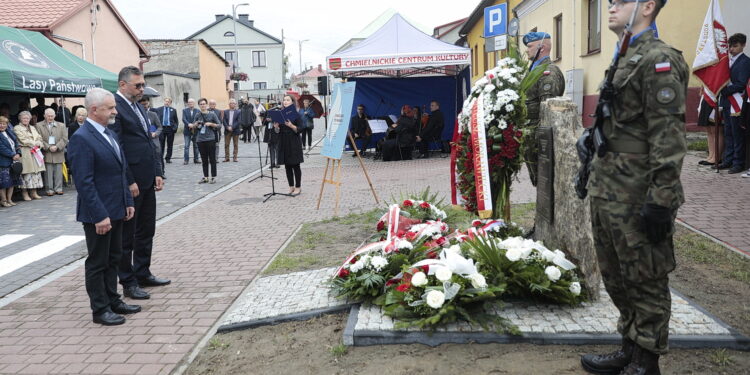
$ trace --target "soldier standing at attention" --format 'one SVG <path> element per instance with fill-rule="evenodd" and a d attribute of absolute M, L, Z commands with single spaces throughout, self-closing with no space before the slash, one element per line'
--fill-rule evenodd
<path fill-rule="evenodd" d="M 565 91 L 565 77 L 559 68 L 551 62 L 549 55 L 551 50 L 551 38 L 549 34 L 544 32 L 531 32 L 523 36 L 523 42 L 527 49 L 527 55 L 532 61 L 530 72 L 540 65 L 548 64 L 543 73 L 537 82 L 527 90 L 526 95 L 527 117 L 529 121 L 525 128 L 523 142 L 525 151 L 524 156 L 532 184 L 536 187 L 537 181 L 538 141 L 536 133 L 540 120 L 540 104 L 547 99 L 562 96 Z"/>
<path fill-rule="evenodd" d="M 686 151 L 685 130 L 685 101 L 688 78 L 688 68 L 681 53 L 655 36 L 655 19 L 667 0 L 609 0 L 609 29 L 622 38 L 626 29 L 632 32 L 629 48 L 619 61 L 613 81 L 615 92 L 611 105 L 611 117 L 605 118 L 602 129 L 608 143 L 605 155 L 594 157 L 588 186 L 594 239 L 599 265 L 607 292 L 620 313 L 617 328 L 622 337 L 622 348 L 612 353 L 601 355 L 586 354 L 581 359 L 583 367 L 591 373 L 660 374 L 658 360 L 668 349 L 668 326 L 671 310 L 671 301 L 667 275 L 675 268 L 673 248 L 674 222 L 678 207 L 684 202 L 680 173 Z"/>

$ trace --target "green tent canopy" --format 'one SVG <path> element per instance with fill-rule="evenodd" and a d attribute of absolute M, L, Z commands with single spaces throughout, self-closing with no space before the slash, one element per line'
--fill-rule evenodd
<path fill-rule="evenodd" d="M 0 26 L 0 91 L 6 91 L 37 94 L 48 96 L 85 96 L 90 88 L 99 87 L 112 92 L 117 91 L 117 75 L 82 59 L 61 48 L 40 33 L 3 26 Z"/>

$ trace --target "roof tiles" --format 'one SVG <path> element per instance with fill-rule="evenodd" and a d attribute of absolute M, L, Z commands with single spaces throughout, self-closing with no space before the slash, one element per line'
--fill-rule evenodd
<path fill-rule="evenodd" d="M 81 6 L 83 2 L 89 2 L 86 0 L 45 0 L 41 1 L 35 0 L 2 0 L 0 3 L 0 24 L 7 26 L 18 28 L 48 28 L 65 15 L 77 8 Z"/>

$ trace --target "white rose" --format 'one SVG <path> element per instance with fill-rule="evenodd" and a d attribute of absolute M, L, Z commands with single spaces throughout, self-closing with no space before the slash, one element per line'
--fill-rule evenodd
<path fill-rule="evenodd" d="M 574 282 L 570 285 L 569 289 L 575 296 L 579 295 L 581 291 L 581 287 L 579 282 Z"/>
<path fill-rule="evenodd" d="M 427 279 L 426 275 L 422 272 L 418 272 L 413 275 L 411 280 L 411 284 L 418 287 L 423 286 L 427 284 Z"/>
<path fill-rule="evenodd" d="M 480 289 L 482 288 L 486 288 L 487 286 L 486 280 L 484 276 L 478 273 L 477 273 L 470 276 L 470 280 L 473 287 L 476 288 Z"/>
<path fill-rule="evenodd" d="M 439 280 L 444 282 L 450 280 L 452 276 L 452 272 L 446 267 L 442 267 L 437 269 L 435 273 L 435 277 Z"/>
<path fill-rule="evenodd" d="M 555 282 L 559 280 L 561 276 L 561 272 L 559 268 L 555 266 L 549 266 L 545 269 L 545 273 L 549 279 L 553 282 Z"/>
<path fill-rule="evenodd" d="M 425 296 L 425 300 L 427 304 L 431 307 L 435 309 L 439 309 L 443 304 L 445 300 L 445 296 L 444 293 L 436 290 L 432 290 L 427 292 Z"/>
<path fill-rule="evenodd" d="M 514 248 L 513 248 L 506 250 L 506 255 L 507 259 L 513 262 L 520 260 L 522 255 L 522 251 L 518 248 Z"/>

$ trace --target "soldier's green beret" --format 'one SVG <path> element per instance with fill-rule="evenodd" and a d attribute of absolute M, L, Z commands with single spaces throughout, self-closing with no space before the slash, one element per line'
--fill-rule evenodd
<path fill-rule="evenodd" d="M 550 34 L 549 34 L 545 32 L 532 32 L 525 34 L 522 41 L 526 47 L 529 43 L 537 41 L 544 39 L 549 39 L 551 38 Z"/>

